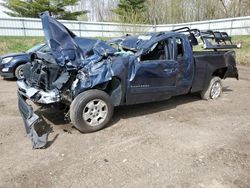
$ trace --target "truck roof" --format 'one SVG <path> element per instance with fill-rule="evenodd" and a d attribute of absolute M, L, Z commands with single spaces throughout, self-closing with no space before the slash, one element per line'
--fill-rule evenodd
<path fill-rule="evenodd" d="M 191 29 L 188 27 L 182 27 L 184 28 L 180 28 L 170 31 L 154 32 L 150 32 L 138 35 L 133 35 L 135 36 L 128 35 L 108 41 L 109 44 L 114 43 L 118 44 L 124 48 L 135 52 L 141 49 L 145 49 L 149 48 L 152 44 L 161 40 L 168 37 L 173 36 L 187 37 L 189 41 L 192 46 L 199 45 L 198 39 L 202 41 L 204 50 L 205 49 L 212 50 L 223 49 L 227 49 L 240 48 L 240 44 L 236 45 L 232 43 L 231 38 L 226 32 L 213 31 L 211 30 L 201 31 L 197 29 Z"/>
<path fill-rule="evenodd" d="M 171 31 L 166 31 L 168 32 L 150 32 L 138 35 L 128 35 L 118 38 L 112 39 L 107 42 L 109 44 L 118 44 L 124 48 L 133 51 L 137 51 L 141 49 L 146 49 L 156 42 L 170 36 L 186 36 L 183 34 Z"/>

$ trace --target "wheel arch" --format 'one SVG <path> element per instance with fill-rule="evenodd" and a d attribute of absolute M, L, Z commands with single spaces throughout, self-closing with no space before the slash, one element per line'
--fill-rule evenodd
<path fill-rule="evenodd" d="M 122 102 L 122 100 L 123 96 L 121 79 L 117 77 L 111 77 L 113 78 L 109 81 L 105 83 L 96 86 L 92 89 L 99 89 L 105 91 L 110 97 L 114 106 L 119 106 Z"/>
<path fill-rule="evenodd" d="M 222 79 L 225 79 L 225 76 L 228 68 L 226 67 L 221 67 L 216 69 L 212 71 L 211 71 L 213 69 L 209 69 L 211 70 L 209 71 L 207 72 L 203 87 L 203 90 L 208 88 L 211 80 L 215 77 L 218 77 Z"/>
<path fill-rule="evenodd" d="M 227 71 L 227 67 L 221 67 L 223 68 L 219 68 L 215 70 L 212 74 L 212 78 L 216 76 L 222 78 L 220 79 L 224 79 Z"/>
<path fill-rule="evenodd" d="M 97 85 L 91 88 L 84 88 L 77 90 L 77 91 L 73 97 L 72 100 L 78 96 L 81 93 L 85 92 L 89 90 L 95 89 L 103 91 L 107 93 L 110 97 L 114 106 L 119 106 L 123 101 L 124 95 L 121 79 L 115 76 L 110 80 L 108 81 Z"/>

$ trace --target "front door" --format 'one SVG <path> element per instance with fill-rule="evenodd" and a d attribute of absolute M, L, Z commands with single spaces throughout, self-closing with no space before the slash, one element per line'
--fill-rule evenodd
<path fill-rule="evenodd" d="M 134 72 L 134 77 L 132 75 L 128 85 L 127 102 L 129 104 L 142 103 L 147 102 L 163 100 L 168 98 L 172 96 L 175 90 L 179 63 L 173 58 L 174 55 L 173 50 L 174 42 L 172 38 L 170 39 L 158 42 L 153 45 L 150 50 L 141 56 L 139 61 L 135 63 Z"/>

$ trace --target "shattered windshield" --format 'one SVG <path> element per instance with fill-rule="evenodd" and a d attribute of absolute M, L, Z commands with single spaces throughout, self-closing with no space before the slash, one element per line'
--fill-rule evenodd
<path fill-rule="evenodd" d="M 124 36 L 123 38 L 111 39 L 110 41 L 106 42 L 111 45 L 116 45 L 118 46 L 117 49 L 123 50 L 127 51 L 128 50 L 135 52 L 139 51 L 143 46 L 145 44 L 152 39 L 153 36 L 152 33 L 147 33 L 145 34 L 133 36 Z"/>
<path fill-rule="evenodd" d="M 101 41 L 99 39 L 95 45 L 93 50 L 99 54 L 99 55 L 104 56 L 111 55 L 115 53 L 116 51 L 117 53 L 117 50 L 111 46 L 106 43 L 107 42 Z"/>

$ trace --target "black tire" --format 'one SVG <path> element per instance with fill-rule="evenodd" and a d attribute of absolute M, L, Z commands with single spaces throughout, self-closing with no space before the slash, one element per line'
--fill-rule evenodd
<path fill-rule="evenodd" d="M 201 98 L 205 100 L 213 99 L 214 100 L 220 97 L 222 93 L 222 85 L 221 78 L 219 77 L 213 77 L 211 80 L 209 85 L 207 89 L 203 90 L 201 93 Z M 213 95 L 214 92 L 212 90 L 214 86 L 215 88 L 215 85 L 217 89 L 218 87 L 218 93 L 215 95 Z"/>
<path fill-rule="evenodd" d="M 24 64 L 20 64 L 22 65 L 19 65 L 15 68 L 14 75 L 17 79 L 22 79 L 23 77 L 23 70 Z"/>
<path fill-rule="evenodd" d="M 105 127 L 110 121 L 113 115 L 113 112 L 114 108 L 111 100 L 108 94 L 100 90 L 94 90 L 89 90 L 82 93 L 77 96 L 73 101 L 70 106 L 70 117 L 71 121 L 76 128 L 80 131 L 85 133 L 94 132 L 99 130 Z M 100 113 L 98 115 L 99 110 L 101 109 L 101 110 L 104 115 L 104 108 L 107 111 L 105 117 L 99 117 Z M 101 108 L 96 109 L 94 109 L 95 111 L 90 116 L 92 109 L 99 105 L 100 101 L 100 104 L 105 105 Z M 88 119 L 84 117 L 83 118 L 84 114 L 86 114 L 91 117 Z M 90 125 L 95 121 L 99 122 L 95 125 Z M 93 108 L 89 107 L 87 107 L 91 105 L 96 105 Z M 95 104 L 95 102 L 98 102 L 98 103 Z"/>

